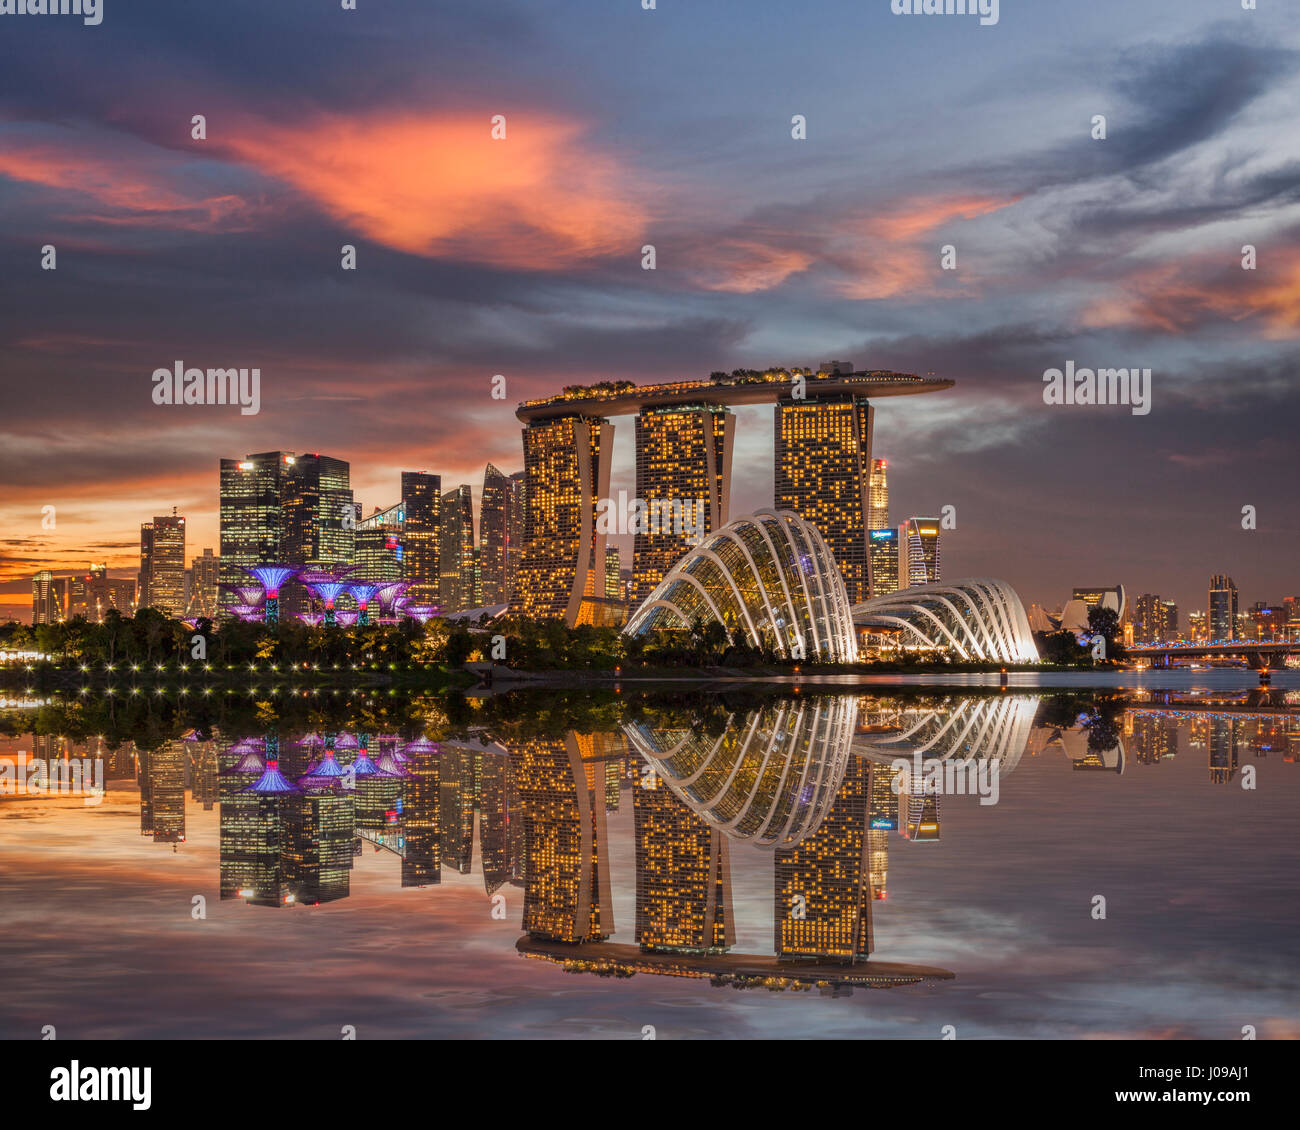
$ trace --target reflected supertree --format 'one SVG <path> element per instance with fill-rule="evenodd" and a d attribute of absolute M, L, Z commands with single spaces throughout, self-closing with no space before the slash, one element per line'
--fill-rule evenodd
<path fill-rule="evenodd" d="M 264 591 L 266 608 L 265 621 L 270 627 L 279 626 L 279 597 L 280 587 L 301 571 L 299 567 L 280 564 L 268 564 L 249 567 L 245 567 L 245 571 L 261 585 Z"/>
<path fill-rule="evenodd" d="M 357 777 L 379 775 L 384 775 L 383 771 L 370 759 L 368 750 L 363 747 L 359 749 L 357 757 L 350 767 Z"/>
<path fill-rule="evenodd" d="M 343 732 L 338 735 L 333 747 L 338 750 L 346 750 L 348 751 L 360 749 L 361 744 L 356 736 L 350 733 Z"/>
<path fill-rule="evenodd" d="M 348 775 L 348 771 L 337 762 L 333 749 L 326 748 L 320 761 L 310 768 L 306 774 L 298 780 L 300 784 L 315 783 L 315 782 L 330 783 Z"/>
<path fill-rule="evenodd" d="M 358 609 L 358 623 L 363 626 L 370 624 L 369 603 L 380 590 L 380 586 L 367 582 L 350 582 L 347 589 L 357 603 Z"/>
<path fill-rule="evenodd" d="M 287 779 L 279 769 L 278 760 L 273 758 L 266 761 L 264 770 L 260 778 L 253 784 L 243 791 L 267 795 L 272 794 L 280 794 L 297 793 L 302 791 Z"/>

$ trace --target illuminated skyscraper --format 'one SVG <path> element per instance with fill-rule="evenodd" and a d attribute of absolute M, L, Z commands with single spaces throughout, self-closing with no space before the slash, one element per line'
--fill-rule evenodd
<path fill-rule="evenodd" d="M 140 752 L 139 778 L 141 813 L 141 834 L 151 836 L 154 842 L 165 843 L 185 842 L 185 763 L 187 759 L 183 742 L 172 741 L 152 750 Z"/>
<path fill-rule="evenodd" d="M 486 893 L 492 894 L 508 883 L 522 888 L 524 871 L 523 819 L 512 767 L 508 757 L 491 755 L 483 757 L 479 797 L 479 829 L 483 876 Z"/>
<path fill-rule="evenodd" d="M 532 739 L 509 744 L 523 813 L 526 854 L 523 929 L 538 938 L 569 942 L 604 940 L 615 932 L 611 904 L 603 768 L 598 786 L 594 774 L 600 763 L 584 764 L 583 749 L 591 749 L 590 737 L 571 732 L 566 739 Z"/>
<path fill-rule="evenodd" d="M 729 515 L 730 478 L 736 418 L 726 407 L 697 405 L 648 409 L 637 415 L 635 422 L 636 464 L 636 497 L 647 505 L 646 520 L 651 528 L 636 532 L 634 541 L 632 602 L 640 604 L 671 569 L 703 536 L 726 525 Z"/>
<path fill-rule="evenodd" d="M 439 810 L 441 841 L 441 862 L 461 874 L 469 874 L 472 867 L 472 854 L 475 800 L 474 762 L 472 752 L 462 747 L 448 746 L 443 749 L 439 770 L 440 794 Z"/>
<path fill-rule="evenodd" d="M 899 591 L 899 530 L 891 528 L 873 528 L 869 532 L 870 572 L 872 593 L 873 597 L 885 596 Z"/>
<path fill-rule="evenodd" d="M 315 453 L 299 455 L 290 467 L 284 504 L 286 562 L 324 570 L 354 563 L 355 531 L 359 516 L 350 485 L 350 465 L 345 461 Z M 300 585 L 290 585 L 281 601 L 281 616 L 307 611 L 306 590 Z"/>
<path fill-rule="evenodd" d="M 775 948 L 778 959 L 814 958 L 853 962 L 867 959 L 872 951 L 871 892 L 868 852 L 871 764 L 862 754 L 850 754 L 847 770 L 830 809 L 820 827 L 794 847 L 775 851 Z"/>
<path fill-rule="evenodd" d="M 293 453 L 274 451 L 250 455 L 243 459 L 221 459 L 220 464 L 220 548 L 219 571 L 222 584 L 220 603 L 223 614 L 238 598 L 231 588 L 249 581 L 243 567 L 286 562 L 288 558 L 289 542 L 284 506 L 289 492 L 289 479 L 296 461 Z"/>
<path fill-rule="evenodd" d="M 480 606 L 475 586 L 475 548 L 472 491 L 468 484 L 463 484 L 442 495 L 442 515 L 439 537 L 440 586 L 438 602 L 445 612 L 455 612 Z"/>
<path fill-rule="evenodd" d="M 850 603 L 860 603 L 870 597 L 867 521 L 874 409 L 864 397 L 841 394 L 803 399 L 780 399 L 775 410 L 775 509 L 795 511 L 820 531 L 842 572 Z"/>
<path fill-rule="evenodd" d="M 355 533 L 354 552 L 355 575 L 372 582 L 390 582 L 402 580 L 405 552 L 405 504 L 400 502 L 384 510 L 378 510 L 359 522 Z"/>
<path fill-rule="evenodd" d="M 33 576 L 32 621 L 33 626 L 50 623 L 57 623 L 61 617 L 58 599 L 57 601 L 53 574 L 50 570 L 41 570 Z"/>
<path fill-rule="evenodd" d="M 735 943 L 735 930 L 732 911 L 728 838 L 697 815 L 656 775 L 650 775 L 633 789 L 636 879 L 636 941 L 645 950 L 721 952 Z"/>
<path fill-rule="evenodd" d="M 889 527 L 889 496 L 886 461 L 882 459 L 872 459 L 869 487 L 868 526 L 872 530 Z"/>
<path fill-rule="evenodd" d="M 219 598 L 219 559 L 210 548 L 205 548 L 201 556 L 193 558 L 191 562 L 191 589 L 187 615 L 214 618 L 217 614 Z"/>
<path fill-rule="evenodd" d="M 1230 576 L 1217 574 L 1210 579 L 1207 612 L 1207 628 L 1211 642 L 1232 641 L 1238 639 L 1238 589 Z"/>
<path fill-rule="evenodd" d="M 479 546 L 482 572 L 482 604 L 489 606 L 508 603 L 518 570 L 523 548 L 524 506 L 524 477 L 522 471 L 508 476 L 490 463 L 486 467 L 481 501 Z"/>
<path fill-rule="evenodd" d="M 440 771 L 441 753 L 436 747 L 423 748 L 426 743 L 417 743 L 406 751 L 408 776 L 404 783 L 402 816 L 406 850 L 401 869 L 401 886 L 416 887 L 441 883 L 441 857 L 440 812 L 441 790 Z"/>
<path fill-rule="evenodd" d="M 605 596 L 612 600 L 619 600 L 623 598 L 621 578 L 621 552 L 618 546 L 610 543 L 606 547 Z"/>
<path fill-rule="evenodd" d="M 412 604 L 424 606 L 438 605 L 440 601 L 441 577 L 440 567 L 441 479 L 439 475 L 422 472 L 403 472 L 401 476 L 401 491 L 405 514 L 402 548 L 402 579 L 412 583 L 407 593 Z"/>
<path fill-rule="evenodd" d="M 140 607 L 153 607 L 173 617 L 185 615 L 186 606 L 184 577 L 186 540 L 185 519 L 174 513 L 170 516 L 155 517 L 153 522 L 141 525 L 140 569 L 138 580 L 138 600 Z"/>
<path fill-rule="evenodd" d="M 583 600 L 602 599 L 605 589 L 605 541 L 595 530 L 597 500 L 607 497 L 614 426 L 605 420 L 574 415 L 530 421 L 523 431 L 526 507 L 525 549 L 510 612 L 529 616 L 563 618 L 573 627 L 584 614 Z"/>
<path fill-rule="evenodd" d="M 940 519 L 912 517 L 901 524 L 898 531 L 900 588 L 941 582 L 939 541 L 940 533 Z"/>

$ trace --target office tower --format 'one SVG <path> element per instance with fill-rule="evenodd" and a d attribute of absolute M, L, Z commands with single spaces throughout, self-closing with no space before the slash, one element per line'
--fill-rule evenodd
<path fill-rule="evenodd" d="M 312 787 L 305 794 L 286 796 L 282 803 L 281 832 L 281 872 L 284 891 L 298 904 L 313 905 L 346 898 L 350 893 L 350 873 L 353 863 L 354 815 L 354 793 L 334 783 Z"/>
<path fill-rule="evenodd" d="M 869 487 L 868 526 L 870 530 L 889 528 L 889 496 L 886 461 L 882 459 L 872 459 Z"/>
<path fill-rule="evenodd" d="M 611 543 L 606 545 L 606 567 L 605 596 L 612 600 L 621 600 L 623 596 L 621 581 L 621 552 L 618 546 Z"/>
<path fill-rule="evenodd" d="M 405 554 L 405 504 L 400 502 L 384 510 L 378 510 L 358 523 L 354 541 L 355 576 L 371 582 L 389 582 L 402 580 Z"/>
<path fill-rule="evenodd" d="M 185 518 L 176 516 L 173 510 L 173 515 L 157 517 L 141 526 L 140 571 L 138 581 L 138 600 L 141 607 L 153 607 L 172 617 L 185 615 L 186 605 L 184 585 L 186 536 L 185 531 Z"/>
<path fill-rule="evenodd" d="M 402 548 L 403 579 L 412 584 L 406 593 L 413 605 L 436 606 L 440 601 L 441 575 L 440 571 L 441 479 L 439 475 L 422 472 L 403 472 L 401 476 L 401 490 L 405 514 Z"/>
<path fill-rule="evenodd" d="M 728 523 L 731 462 L 734 446 L 735 416 L 723 406 L 693 405 L 642 410 L 635 418 L 636 498 L 647 507 L 642 525 L 635 533 L 633 559 L 633 600 L 637 605 L 646 599 L 667 573 L 703 537 Z"/>
<path fill-rule="evenodd" d="M 1217 573 L 1210 579 L 1207 610 L 1207 628 L 1211 642 L 1229 642 L 1238 639 L 1238 591 L 1231 577 Z"/>
<path fill-rule="evenodd" d="M 1208 629 L 1205 611 L 1196 610 L 1188 614 L 1188 639 L 1192 642 L 1205 642 L 1208 638 Z"/>
<path fill-rule="evenodd" d="M 543 618 L 564 618 L 569 627 L 592 617 L 592 601 L 603 598 L 605 539 L 595 534 L 597 500 L 607 497 L 614 428 L 607 420 L 574 415 L 530 421 L 523 430 L 526 505 L 525 550 L 510 608 L 510 613 Z"/>
<path fill-rule="evenodd" d="M 34 574 L 32 592 L 32 626 L 55 623 L 61 618 L 57 600 L 53 574 L 50 570 L 41 570 Z"/>
<path fill-rule="evenodd" d="M 1161 600 L 1160 605 L 1160 626 L 1162 634 L 1161 641 L 1171 641 L 1178 639 L 1178 608 L 1176 602 L 1169 600 Z"/>
<path fill-rule="evenodd" d="M 191 589 L 188 612 L 192 616 L 215 618 L 217 613 L 219 596 L 219 567 L 220 561 L 211 548 L 204 548 L 202 556 L 192 558 L 190 573 L 191 577 Z"/>
<path fill-rule="evenodd" d="M 822 398 L 811 395 L 806 399 L 782 398 L 776 406 L 774 429 L 775 463 L 775 509 L 795 511 L 820 531 L 843 575 L 851 604 L 865 601 L 870 594 L 867 522 L 873 418 L 874 410 L 865 398 L 850 394 L 832 394 Z"/>
<path fill-rule="evenodd" d="M 355 549 L 355 531 L 359 516 L 350 485 L 350 465 L 345 461 L 315 453 L 298 455 L 286 480 L 287 491 L 284 502 L 285 537 L 284 542 L 286 557 L 280 563 L 298 565 L 315 570 L 328 570 L 353 564 Z M 280 599 L 281 618 L 308 610 L 308 595 L 303 585 L 290 585 Z"/>
<path fill-rule="evenodd" d="M 940 523 L 938 518 L 911 517 L 899 526 L 899 563 L 900 587 L 937 583 L 941 580 L 939 539 L 940 535 Z"/>
<path fill-rule="evenodd" d="M 868 855 L 871 761 L 861 754 L 851 754 L 846 773 L 822 825 L 792 848 L 779 848 L 775 854 L 774 944 L 778 959 L 813 958 L 851 963 L 867 959 L 872 951 L 871 888 Z"/>
<path fill-rule="evenodd" d="M 444 612 L 454 612 L 477 607 L 474 598 L 474 531 L 472 490 L 468 484 L 463 484 L 442 495 L 442 515 L 439 540 L 440 587 L 438 601 Z"/>
<path fill-rule="evenodd" d="M 406 849 L 401 866 L 401 886 L 418 887 L 441 883 L 440 801 L 441 797 L 440 767 L 441 757 L 437 747 L 428 742 L 415 742 L 406 751 L 406 778 L 403 791 L 402 820 Z"/>
<path fill-rule="evenodd" d="M 518 472 L 508 476 L 490 463 L 486 467 L 481 501 L 479 546 L 482 572 L 482 604 L 488 606 L 505 604 L 509 602 L 523 549 L 524 508 L 524 473 Z"/>
<path fill-rule="evenodd" d="M 583 749 L 591 749 L 590 737 L 570 732 L 565 739 L 538 738 L 508 743 L 522 810 L 526 850 L 523 928 L 532 937 L 566 942 L 601 941 L 614 933 L 613 910 L 610 897 L 609 852 L 605 813 L 603 774 L 597 788 L 593 774 L 599 763 L 584 764 Z"/>
<path fill-rule="evenodd" d="M 871 595 L 875 597 L 888 595 L 899 591 L 899 530 L 891 528 L 873 528 L 869 532 Z"/>
<path fill-rule="evenodd" d="M 1136 602 L 1134 615 L 1132 623 L 1135 641 L 1141 643 L 1162 643 L 1177 638 L 1177 606 L 1173 601 L 1163 600 L 1159 595 L 1143 594 Z"/>
<path fill-rule="evenodd" d="M 469 874 L 472 867 L 472 855 L 475 801 L 475 769 L 472 752 L 464 747 L 448 746 L 443 749 L 439 771 L 440 791 L 439 803 L 442 864 L 461 874 Z"/>
<path fill-rule="evenodd" d="M 1278 642 L 1285 641 L 1287 629 L 1289 611 L 1284 604 L 1276 604 L 1265 601 L 1255 602 L 1249 612 L 1249 624 L 1250 638 L 1264 642 Z"/>
<path fill-rule="evenodd" d="M 633 789 L 636 890 L 635 941 L 646 951 L 723 952 L 735 943 L 735 927 L 732 909 L 728 838 L 697 815 L 655 774 Z"/>
<path fill-rule="evenodd" d="M 249 578 L 243 567 L 263 564 L 300 563 L 290 561 L 290 547 L 285 514 L 285 503 L 290 491 L 289 480 L 297 460 L 292 453 L 276 451 L 250 455 L 243 459 L 221 459 L 220 464 L 220 542 L 219 573 L 222 586 L 248 584 Z M 224 616 L 229 606 L 238 602 L 238 597 L 227 587 L 220 590 L 219 602 Z"/>
<path fill-rule="evenodd" d="M 93 623 L 101 623 L 108 609 L 115 609 L 125 616 L 132 616 L 135 606 L 136 581 L 128 579 L 113 579 L 108 577 L 106 563 L 91 563 L 87 573 L 64 578 L 56 578 L 52 581 L 53 599 L 57 609 L 57 620 L 65 620 L 80 616 Z"/>

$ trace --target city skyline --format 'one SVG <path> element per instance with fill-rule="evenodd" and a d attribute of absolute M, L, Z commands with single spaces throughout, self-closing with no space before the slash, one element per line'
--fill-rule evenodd
<path fill-rule="evenodd" d="M 32 21 L 3 46 L 0 267 L 16 284 L 0 316 L 0 354 L 13 411 L 0 444 L 0 617 L 27 614 L 33 572 L 129 564 L 140 524 L 178 507 L 195 546 L 217 546 L 212 459 L 235 451 L 328 450 L 354 467 L 353 490 L 367 508 L 392 504 L 391 483 L 405 467 L 433 467 L 446 487 L 479 481 L 484 463 L 520 468 L 515 404 L 575 381 L 701 377 L 716 369 L 816 362 L 825 356 L 956 380 L 954 391 L 902 413 L 881 405 L 875 448 L 890 463 L 895 514 L 958 513 L 944 549 L 947 576 L 1003 576 L 1030 602 L 1050 602 L 1085 577 L 1110 576 L 1196 609 L 1205 575 L 1227 571 L 1245 594 L 1276 601 L 1287 594 L 1298 503 L 1289 487 L 1300 227 L 1295 211 L 1296 13 L 1280 8 L 1227 15 L 1216 0 L 1188 0 L 1175 24 L 1116 0 L 1077 12 L 1067 47 L 1047 11 L 1022 11 L 990 33 L 955 21 L 909 20 L 835 0 L 813 21 L 761 0 L 753 22 L 700 11 L 686 37 L 670 14 L 581 3 L 546 20 L 510 2 L 491 35 L 477 6 L 448 0 L 433 70 L 419 12 L 371 12 L 374 37 L 360 42 L 343 22 L 312 23 L 313 55 L 288 65 L 307 16 L 236 0 L 225 16 L 142 0 L 85 36 L 74 21 Z M 260 411 L 152 403 L 150 373 L 178 364 L 261 367 Z M 1043 403 L 1041 375 L 1071 365 L 1151 367 L 1152 412 Z M 738 407 L 732 516 L 754 511 L 771 497 L 771 414 Z M 743 92 L 718 81 L 714 59 L 740 51 L 765 75 L 787 75 L 789 56 L 835 59 L 855 50 L 875 76 L 868 89 L 855 69 L 830 67 L 815 91 L 787 77 Z M 615 436 L 611 491 L 635 489 L 629 428 Z M 909 80 L 938 50 L 959 60 L 917 91 Z M 104 101 L 106 60 L 139 76 Z M 501 73 L 501 39 L 530 44 L 528 59 Z M 52 87 L 37 60 L 56 50 L 68 65 Z M 254 47 L 225 30 L 251 17 L 260 30 Z M 1078 512 L 1093 506 L 1110 521 L 1081 533 Z M 578 29 L 593 28 L 606 46 L 593 60 Z M 492 140 L 491 117 L 508 119 L 508 139 Z M 191 137 L 193 113 L 207 115 L 206 138 Z M 341 269 L 342 247 L 356 248 L 356 272 Z M 806 118 L 807 141 L 791 137 L 794 114 Z M 1106 140 L 1091 136 L 1098 113 L 1110 121 Z M 316 156 L 328 147 L 341 163 L 325 171 Z M 57 269 L 41 269 L 44 246 L 57 250 Z M 669 98 L 661 90 L 666 71 L 682 76 Z M 868 176 L 845 153 L 871 153 Z M 384 73 L 384 83 L 337 77 Z"/>

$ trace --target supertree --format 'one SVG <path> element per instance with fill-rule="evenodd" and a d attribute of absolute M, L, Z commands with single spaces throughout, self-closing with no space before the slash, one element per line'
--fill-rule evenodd
<path fill-rule="evenodd" d="M 256 583 L 242 583 L 223 583 L 223 587 L 235 596 L 237 603 L 259 607 L 265 603 L 265 591 L 261 585 Z"/>
<path fill-rule="evenodd" d="M 412 583 L 408 581 L 394 581 L 382 583 L 378 586 L 375 596 L 378 601 L 381 611 L 393 611 L 398 601 L 402 599 Z"/>
<path fill-rule="evenodd" d="M 240 604 L 234 604 L 229 607 L 228 611 L 242 621 L 254 623 L 262 623 L 265 612 L 264 608 L 256 605 Z"/>
<path fill-rule="evenodd" d="M 427 623 L 431 619 L 438 613 L 438 606 L 412 605 L 407 605 L 403 610 L 404 614 L 408 617 L 416 620 L 423 624 Z"/>
<path fill-rule="evenodd" d="M 281 794 L 302 792 L 299 788 L 288 780 L 279 769 L 277 759 L 272 758 L 266 761 L 264 771 L 258 780 L 243 791 L 261 794 Z"/>
<path fill-rule="evenodd" d="M 337 623 L 335 607 L 335 602 L 339 595 L 346 590 L 346 586 L 343 582 L 335 580 L 315 581 L 308 583 L 307 587 L 314 597 L 324 602 L 324 626 L 333 626 Z"/>
<path fill-rule="evenodd" d="M 358 612 L 351 610 L 340 610 L 335 613 L 337 625 L 343 627 L 351 627 L 358 622 Z"/>
<path fill-rule="evenodd" d="M 276 564 L 245 567 L 245 571 L 261 584 L 265 592 L 266 613 L 265 622 L 271 627 L 279 626 L 279 591 L 283 584 L 300 572 L 300 567 Z"/>
<path fill-rule="evenodd" d="M 380 590 L 380 586 L 370 582 L 349 582 L 348 590 L 356 601 L 358 606 L 358 623 L 363 626 L 370 624 L 369 607 L 369 602 Z"/>
<path fill-rule="evenodd" d="M 324 618 L 323 613 L 313 612 L 303 612 L 297 614 L 301 622 L 310 626 L 318 626 L 322 623 Z"/>

